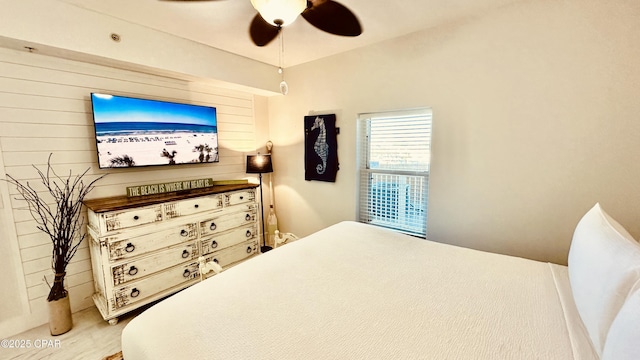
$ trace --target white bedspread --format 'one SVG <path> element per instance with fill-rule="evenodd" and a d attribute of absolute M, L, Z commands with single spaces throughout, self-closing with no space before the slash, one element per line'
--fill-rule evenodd
<path fill-rule="evenodd" d="M 122 344 L 125 360 L 162 359 L 216 359 L 235 360 L 268 359 L 280 360 L 333 359 L 597 359 L 575 310 L 569 287 L 566 267 L 456 247 L 415 238 L 359 223 L 344 222 L 249 260 L 158 303 L 130 322 L 123 331 Z"/>

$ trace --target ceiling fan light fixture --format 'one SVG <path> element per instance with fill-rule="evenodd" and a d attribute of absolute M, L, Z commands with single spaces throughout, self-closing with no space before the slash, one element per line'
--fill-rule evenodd
<path fill-rule="evenodd" d="M 274 26 L 286 26 L 296 20 L 299 15 L 307 8 L 307 0 L 251 0 L 252 5 L 260 14 L 263 19 Z"/>

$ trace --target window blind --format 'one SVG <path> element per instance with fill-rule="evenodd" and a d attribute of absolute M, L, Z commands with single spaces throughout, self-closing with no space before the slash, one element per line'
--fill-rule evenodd
<path fill-rule="evenodd" d="M 412 110 L 359 115 L 358 143 L 359 172 L 358 221 L 390 228 L 403 232 L 423 237 L 426 237 L 427 219 L 428 187 L 430 160 L 432 113 L 429 108 Z"/>

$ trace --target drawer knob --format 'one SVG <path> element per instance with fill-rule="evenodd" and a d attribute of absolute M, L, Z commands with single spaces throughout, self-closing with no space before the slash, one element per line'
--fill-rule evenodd
<path fill-rule="evenodd" d="M 247 221 L 250 221 L 251 219 L 251 215 L 247 213 L 245 217 L 246 222 Z"/>
<path fill-rule="evenodd" d="M 242 200 L 244 199 L 244 196 L 240 196 L 239 199 Z"/>
<path fill-rule="evenodd" d="M 211 260 L 217 264 L 219 263 L 217 259 L 213 258 L 215 259 Z"/>
<path fill-rule="evenodd" d="M 184 237 L 188 236 L 188 234 L 189 234 L 187 230 L 183 229 L 182 229 L 180 233 L 180 235 Z"/>
<path fill-rule="evenodd" d="M 139 296 L 140 292 L 137 288 L 133 288 L 130 294 L 130 297 L 135 298 L 135 297 Z"/>
<path fill-rule="evenodd" d="M 196 204 L 194 206 L 196 209 L 200 207 L 198 206 L 200 205 Z"/>
<path fill-rule="evenodd" d="M 211 244 L 211 248 L 217 248 L 218 244 L 217 241 L 213 240 Z"/>
<path fill-rule="evenodd" d="M 248 249 L 246 251 L 249 255 L 252 251 L 252 248 L 250 246 L 246 248 Z"/>
<path fill-rule="evenodd" d="M 252 234 L 251 230 L 247 230 L 246 235 L 247 239 L 248 238 L 252 236 Z"/>
<path fill-rule="evenodd" d="M 212 231 L 216 229 L 217 227 L 217 226 L 213 221 L 210 225 L 210 230 L 212 230 Z"/>
<path fill-rule="evenodd" d="M 136 215 L 132 218 L 135 220 L 139 220 L 139 217 L 140 216 Z"/>
<path fill-rule="evenodd" d="M 138 273 L 138 269 L 134 266 L 131 266 L 128 272 L 129 275 L 132 276 L 136 275 Z"/>
<path fill-rule="evenodd" d="M 135 250 L 135 246 L 131 243 L 127 243 L 127 247 L 126 245 L 125 250 L 128 253 L 130 253 L 134 251 Z"/>
<path fill-rule="evenodd" d="M 188 258 L 190 256 L 190 252 L 185 249 L 185 251 L 184 249 L 181 256 L 183 257 L 181 258 Z"/>
<path fill-rule="evenodd" d="M 183 277 L 186 278 L 188 278 L 191 274 L 191 272 L 187 269 L 185 269 L 183 273 Z"/>

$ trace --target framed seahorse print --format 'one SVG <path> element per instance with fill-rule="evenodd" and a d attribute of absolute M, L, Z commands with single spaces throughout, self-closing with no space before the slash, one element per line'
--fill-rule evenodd
<path fill-rule="evenodd" d="M 335 182 L 338 169 L 337 142 L 336 114 L 329 114 L 327 115 L 321 115 L 305 116 L 304 120 L 305 136 L 305 180 L 314 180 L 331 182 Z"/>

